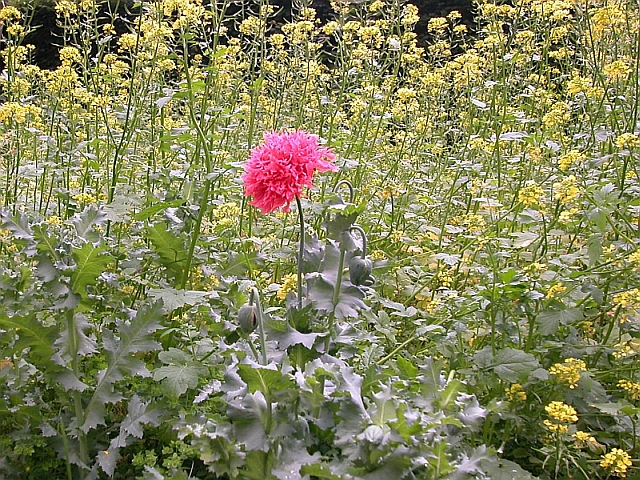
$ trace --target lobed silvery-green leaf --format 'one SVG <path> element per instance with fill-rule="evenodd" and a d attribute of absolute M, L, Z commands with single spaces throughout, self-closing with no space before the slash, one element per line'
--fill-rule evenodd
<path fill-rule="evenodd" d="M 476 352 L 473 358 L 477 366 L 483 369 L 489 369 L 494 371 L 500 378 L 509 382 L 514 383 L 525 380 L 531 372 L 540 367 L 540 364 L 534 356 L 521 350 L 508 347 L 498 351 L 496 355 L 493 355 L 491 347 L 489 346 Z"/>
<path fill-rule="evenodd" d="M 83 299 L 87 298 L 86 286 L 95 285 L 99 276 L 107 270 L 107 266 L 114 258 L 106 252 L 106 248 L 102 245 L 96 246 L 92 243 L 85 243 L 80 247 L 74 247 L 72 250 L 72 257 L 77 264 L 71 273 L 71 290 L 76 294 L 80 295 Z"/>
<path fill-rule="evenodd" d="M 552 335 L 556 333 L 560 325 L 570 325 L 584 318 L 584 314 L 581 308 L 550 309 L 550 308 L 539 313 L 536 320 L 540 325 L 539 330 L 542 335 Z"/>
<path fill-rule="evenodd" d="M 172 276 L 178 279 L 182 277 L 186 263 L 188 253 L 183 240 L 175 235 L 168 227 L 167 222 L 157 222 L 146 228 L 147 236 L 160 260 L 162 264 Z"/>
<path fill-rule="evenodd" d="M 67 327 L 62 330 L 54 344 L 56 352 L 51 359 L 59 365 L 64 366 L 70 365 L 77 355 L 82 357 L 99 352 L 98 351 L 96 339 L 86 334 L 92 327 L 86 316 L 81 313 L 76 313 L 71 320 L 67 322 Z M 71 345 L 70 336 L 73 340 L 73 345 Z"/>
<path fill-rule="evenodd" d="M 481 469 L 486 478 L 493 480 L 537 480 L 538 477 L 536 477 L 524 470 L 517 463 L 501 458 L 495 458 L 491 459 L 482 459 L 480 462 Z"/>
<path fill-rule="evenodd" d="M 269 406 L 262 392 L 258 391 L 254 393 L 248 393 L 242 397 L 228 402 L 227 414 L 233 425 L 234 434 L 237 441 L 243 445 L 246 450 L 259 450 L 265 452 L 269 451 L 270 445 L 265 426 L 266 427 Z"/>
<path fill-rule="evenodd" d="M 163 317 L 162 312 L 162 304 L 158 302 L 140 308 L 132 319 L 126 322 L 120 322 L 117 329 L 118 338 L 107 329 L 103 329 L 103 347 L 107 356 L 108 366 L 98 373 L 95 389 L 85 408 L 85 419 L 78 419 L 80 427 L 85 433 L 99 425 L 104 424 L 105 408 L 106 403 L 114 403 L 121 400 L 124 396 L 113 391 L 113 384 L 124 378 L 124 374 L 130 375 L 149 376 L 150 373 L 143 362 L 135 358 L 135 354 L 157 350 L 161 348 L 160 344 L 153 339 L 152 334 L 161 326 L 160 322 Z"/>
<path fill-rule="evenodd" d="M 81 239 L 85 242 L 91 243 L 97 246 L 101 240 L 101 236 L 96 227 L 100 227 L 106 223 L 107 217 L 103 210 L 95 205 L 89 205 L 80 213 L 75 214 L 71 221 L 76 230 L 75 239 Z"/>
<path fill-rule="evenodd" d="M 296 345 L 302 345 L 308 349 L 312 349 L 316 341 L 320 338 L 326 337 L 329 333 L 302 333 L 295 329 L 286 321 L 270 321 L 267 325 L 269 338 L 277 342 L 279 347 L 284 350 Z"/>
<path fill-rule="evenodd" d="M 16 215 L 12 215 L 8 212 L 4 211 L 0 211 L 0 225 L 4 228 L 11 232 L 13 239 L 23 240 L 25 256 L 26 255 L 30 257 L 36 254 L 37 250 L 33 232 L 28 218 L 26 214 L 20 213 Z"/>
<path fill-rule="evenodd" d="M 174 397 L 178 397 L 182 395 L 189 389 L 193 389 L 197 387 L 200 376 L 207 373 L 207 368 L 196 362 L 191 362 L 190 364 L 178 365 L 170 365 L 157 368 L 154 372 L 153 378 L 157 381 L 162 381 L 162 384 L 166 386 L 170 395 Z"/>
<path fill-rule="evenodd" d="M 0 312 L 0 327 L 13 331 L 17 334 L 17 339 L 12 347 L 12 351 L 19 354 L 25 349 L 29 348 L 29 355 L 34 363 L 41 365 L 47 365 L 55 351 L 52 347 L 54 343 L 57 329 L 54 327 L 45 327 L 34 315 L 24 316 L 8 316 L 6 313 Z"/>
<path fill-rule="evenodd" d="M 205 304 L 207 299 L 212 296 L 212 292 L 205 292 L 192 290 L 176 289 L 168 287 L 155 289 L 149 289 L 148 293 L 149 297 L 155 300 L 162 300 L 164 306 L 169 313 L 186 305 L 190 306 L 195 305 Z"/>
<path fill-rule="evenodd" d="M 79 380 L 73 371 L 69 369 L 64 370 L 55 374 L 54 379 L 67 391 L 72 390 L 82 392 L 90 387 L 85 383 Z"/>
<path fill-rule="evenodd" d="M 150 402 L 145 403 L 135 394 L 128 403 L 127 414 L 120 424 L 119 434 L 112 439 L 107 450 L 100 451 L 97 456 L 97 464 L 107 475 L 112 476 L 118 461 L 121 457 L 119 450 L 128 445 L 130 437 L 139 439 L 143 438 L 143 425 L 149 425 L 156 426 L 160 424 L 160 418 L 165 413 L 163 409 L 157 407 L 149 408 Z"/>
<path fill-rule="evenodd" d="M 273 365 L 262 367 L 252 364 L 240 364 L 238 367 L 238 376 L 245 382 L 250 393 L 261 392 L 268 396 L 278 391 L 286 390 L 292 386 L 293 382 L 287 375 L 285 375 Z"/>

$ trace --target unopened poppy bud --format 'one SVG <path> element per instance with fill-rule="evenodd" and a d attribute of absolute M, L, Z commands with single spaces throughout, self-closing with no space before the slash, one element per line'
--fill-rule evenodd
<path fill-rule="evenodd" d="M 238 314 L 238 318 L 239 324 L 244 333 L 250 333 L 254 331 L 257 325 L 258 320 L 256 306 L 246 303 L 239 309 Z"/>
<path fill-rule="evenodd" d="M 373 265 L 372 260 L 358 256 L 351 258 L 349 265 L 349 274 L 351 283 L 355 285 L 365 285 L 371 276 Z"/>

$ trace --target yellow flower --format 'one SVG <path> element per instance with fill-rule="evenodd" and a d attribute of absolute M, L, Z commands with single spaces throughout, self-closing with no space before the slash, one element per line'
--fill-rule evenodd
<path fill-rule="evenodd" d="M 556 363 L 549 369 L 549 373 L 555 376 L 558 382 L 567 384 L 570 389 L 574 389 L 577 385 L 581 377 L 581 373 L 587 371 L 587 367 L 584 361 L 573 358 L 566 358 L 563 363 Z"/>
<path fill-rule="evenodd" d="M 571 406 L 564 403 L 560 401 L 551 401 L 545 408 L 545 410 L 551 418 L 560 422 L 569 423 L 574 423 L 578 421 L 577 411 Z"/>
<path fill-rule="evenodd" d="M 555 298 L 563 293 L 568 289 L 562 283 L 559 283 L 552 285 L 548 290 L 545 297 L 546 299 L 550 299 Z"/>
<path fill-rule="evenodd" d="M 626 147 L 631 148 L 635 148 L 640 142 L 639 136 L 631 133 L 623 133 L 616 138 L 615 143 L 620 149 Z"/>
<path fill-rule="evenodd" d="M 628 453 L 623 450 L 614 447 L 610 452 L 602 456 L 602 461 L 600 462 L 600 466 L 608 470 L 610 475 L 611 474 L 618 476 L 622 478 L 626 477 L 627 468 L 633 464 Z"/>
<path fill-rule="evenodd" d="M 518 192 L 518 201 L 522 203 L 526 209 L 532 205 L 538 205 L 544 203 L 544 189 L 533 180 L 528 180 L 525 184 Z"/>
<path fill-rule="evenodd" d="M 568 169 L 572 165 L 585 160 L 586 156 L 577 150 L 573 149 L 565 154 L 558 158 L 557 162 L 560 169 L 564 171 Z"/>
<path fill-rule="evenodd" d="M 429 33 L 441 34 L 445 32 L 448 26 L 448 20 L 444 17 L 436 17 L 430 19 L 428 23 L 427 29 Z"/>
<path fill-rule="evenodd" d="M 634 289 L 616 294 L 613 299 L 613 303 L 623 308 L 636 308 L 640 307 L 640 289 L 634 287 Z"/>
<path fill-rule="evenodd" d="M 0 9 L 0 21 L 9 21 L 18 20 L 22 18 L 22 14 L 20 12 L 16 7 L 12 6 L 7 6 Z"/>
<path fill-rule="evenodd" d="M 69 17 L 78 13 L 78 6 L 76 3 L 69 0 L 58 0 L 55 6 L 56 15 L 64 17 Z"/>
<path fill-rule="evenodd" d="M 580 448 L 586 445 L 586 446 L 595 447 L 599 446 L 599 444 L 595 438 L 587 432 L 581 431 L 577 431 L 571 436 L 576 440 L 576 445 Z"/>
<path fill-rule="evenodd" d="M 527 397 L 526 393 L 524 390 L 522 384 L 516 383 L 505 389 L 506 395 L 508 400 L 512 402 L 522 402 L 526 401 Z"/>
<path fill-rule="evenodd" d="M 554 194 L 554 198 L 564 204 L 566 204 L 574 200 L 578 197 L 579 193 L 579 189 L 576 185 L 577 180 L 574 175 L 571 175 L 558 182 L 553 183 Z"/>
<path fill-rule="evenodd" d="M 623 77 L 629 74 L 632 70 L 628 63 L 623 60 L 616 60 L 609 64 L 605 65 L 603 69 L 603 73 L 607 76 L 611 78 L 616 78 Z"/>
<path fill-rule="evenodd" d="M 295 292 L 297 288 L 297 274 L 288 274 L 283 277 L 281 285 L 276 294 L 276 298 L 281 301 L 285 300 L 288 293 L 291 292 Z"/>
<path fill-rule="evenodd" d="M 546 127 L 552 128 L 553 127 L 565 125 L 571 118 L 571 107 L 567 103 L 563 102 L 558 102 L 553 104 L 550 111 L 544 115 L 542 121 Z"/>
<path fill-rule="evenodd" d="M 640 383 L 629 381 L 631 380 L 621 380 L 618 382 L 618 386 L 628 392 L 633 400 L 640 400 Z"/>

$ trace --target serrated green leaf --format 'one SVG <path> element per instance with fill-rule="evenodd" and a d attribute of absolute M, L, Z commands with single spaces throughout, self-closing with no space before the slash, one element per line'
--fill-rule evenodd
<path fill-rule="evenodd" d="M 206 368 L 204 372 L 201 365 L 192 362 L 192 364 L 163 366 L 155 370 L 153 378 L 157 381 L 161 381 L 168 389 L 170 394 L 175 397 L 178 397 L 185 393 L 189 388 L 193 389 L 197 387 L 200 373 L 206 373 Z"/>
<path fill-rule="evenodd" d="M 105 253 L 105 246 L 96 246 L 91 243 L 84 243 L 81 247 L 72 249 L 72 255 L 76 263 L 76 267 L 71 274 L 71 288 L 73 292 L 79 295 L 85 300 L 87 297 L 86 287 L 95 284 L 97 279 L 102 273 L 106 271 L 108 265 L 114 258 L 110 255 Z"/>
<path fill-rule="evenodd" d="M 332 474 L 329 466 L 316 463 L 317 464 L 306 465 L 301 468 L 300 473 L 305 476 L 309 476 L 316 477 L 320 479 L 333 480 L 342 480 L 343 476 Z"/>
<path fill-rule="evenodd" d="M 196 305 L 205 303 L 210 294 L 207 292 L 188 290 L 180 290 L 172 288 L 164 288 L 160 289 L 149 289 L 148 295 L 155 300 L 162 300 L 163 303 L 168 312 L 171 312 L 186 305 Z"/>
<path fill-rule="evenodd" d="M 126 323 L 120 323 L 117 331 L 119 338 L 107 329 L 103 329 L 103 347 L 107 354 L 108 366 L 98 373 L 96 387 L 85 409 L 85 416 L 84 421 L 79 421 L 80 427 L 85 433 L 99 425 L 104 424 L 105 408 L 106 403 L 114 403 L 123 399 L 122 395 L 113 391 L 113 384 L 117 381 L 123 379 L 125 374 L 130 375 L 149 376 L 150 374 L 143 362 L 135 358 L 135 354 L 157 350 L 161 348 L 160 344 L 154 340 L 152 335 L 160 326 L 160 322 L 163 317 L 161 301 L 151 305 L 140 308 L 134 318 Z"/>
<path fill-rule="evenodd" d="M 265 368 L 255 367 L 251 365 L 243 364 L 238 366 L 238 374 L 243 381 L 247 384 L 250 393 L 254 393 L 259 391 L 268 396 L 272 393 L 281 390 L 285 390 L 292 385 L 292 380 L 283 374 L 278 370 Z"/>
<path fill-rule="evenodd" d="M 135 215 L 134 218 L 137 221 L 143 221 L 147 220 L 156 214 L 167 209 L 181 206 L 185 203 L 185 199 L 178 199 L 168 202 L 163 202 L 157 203 L 151 206 L 146 208 Z"/>
<path fill-rule="evenodd" d="M 160 260 L 163 266 L 176 278 L 182 278 L 183 273 L 186 266 L 187 251 L 182 240 L 169 231 L 165 222 L 158 222 L 147 228 L 147 236 Z"/>
<path fill-rule="evenodd" d="M 39 364 L 48 364 L 54 352 L 52 346 L 54 342 L 57 330 L 53 327 L 44 327 L 38 320 L 33 317 L 8 317 L 5 313 L 0 313 L 0 326 L 8 330 L 17 332 L 18 338 L 13 346 L 13 351 L 20 354 L 24 349 L 29 348 L 29 355 L 34 363 Z"/>
<path fill-rule="evenodd" d="M 584 315 L 581 309 L 577 308 L 570 308 L 562 310 L 556 310 L 552 309 L 546 310 L 538 314 L 537 321 L 539 323 L 540 333 L 543 335 L 552 335 L 556 333 L 560 325 L 568 325 L 573 323 L 582 319 Z"/>
<path fill-rule="evenodd" d="M 517 349 L 510 348 L 506 348 L 499 351 L 494 358 L 492 362 L 492 367 L 495 372 L 501 379 L 514 383 L 524 380 L 534 370 L 540 367 L 539 363 L 533 355 Z"/>
<path fill-rule="evenodd" d="M 485 473 L 486 477 L 492 480 L 538 480 L 534 476 L 520 467 L 517 463 L 503 459 L 484 459 L 480 461 L 481 470 Z"/>
<path fill-rule="evenodd" d="M 79 313 L 74 315 L 72 319 L 67 322 L 67 326 L 60 334 L 54 345 L 56 349 L 56 355 L 52 358 L 55 362 L 63 366 L 69 365 L 78 356 L 82 357 L 97 352 L 97 342 L 92 338 L 88 336 L 85 332 L 92 328 L 87 318 L 82 314 Z M 70 344 L 70 336 L 72 336 L 74 345 Z"/>
<path fill-rule="evenodd" d="M 100 242 L 100 235 L 95 227 L 104 224 L 106 220 L 106 215 L 101 209 L 94 205 L 88 205 L 81 213 L 74 215 L 72 222 L 76 229 L 76 236 L 88 242 L 96 244 Z"/>

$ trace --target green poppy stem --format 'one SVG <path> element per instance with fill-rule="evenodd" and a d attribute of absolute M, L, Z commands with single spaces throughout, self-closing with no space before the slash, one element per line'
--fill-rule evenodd
<path fill-rule="evenodd" d="M 302 287 L 303 265 L 303 260 L 305 241 L 305 226 L 302 205 L 299 197 L 295 196 L 299 215 L 300 232 L 299 247 L 297 263 L 297 296 L 298 310 L 302 310 Z"/>

